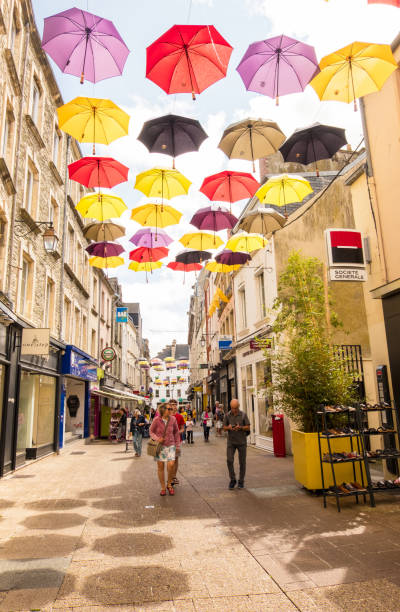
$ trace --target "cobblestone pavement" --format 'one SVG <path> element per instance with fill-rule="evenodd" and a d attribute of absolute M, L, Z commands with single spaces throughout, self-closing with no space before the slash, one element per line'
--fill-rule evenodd
<path fill-rule="evenodd" d="M 194 445 L 183 447 L 179 484 L 175 497 L 160 498 L 153 459 L 145 455 L 136 459 L 120 445 L 74 443 L 64 450 L 60 456 L 50 456 L 0 481 L 0 610 L 13 611 L 28 610 L 84 612 L 114 611 L 189 612 L 228 611 L 290 611 L 319 612 L 400 611 L 400 512 L 397 496 L 379 496 L 376 509 L 346 500 L 341 514 L 337 514 L 333 499 L 324 511 L 321 499 L 303 492 L 294 480 L 291 458 L 279 459 L 253 448 L 248 450 L 248 473 L 245 490 L 229 491 L 225 459 L 225 439 L 215 439 L 214 432 L 208 445 L 197 432 Z"/>

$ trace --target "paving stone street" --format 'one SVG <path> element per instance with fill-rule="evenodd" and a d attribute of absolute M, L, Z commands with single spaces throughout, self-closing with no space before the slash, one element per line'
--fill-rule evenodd
<path fill-rule="evenodd" d="M 341 514 L 337 513 L 333 499 L 324 511 L 321 499 L 305 492 L 294 482 L 291 457 L 280 459 L 251 447 L 248 451 L 248 470 L 245 489 L 229 491 L 225 460 L 225 439 L 216 439 L 213 430 L 209 444 L 204 444 L 198 426 L 193 447 L 184 445 L 176 496 L 161 498 L 153 460 L 145 454 L 137 459 L 121 445 L 72 443 L 58 456 L 52 455 L 15 473 L 1 482 L 0 563 L 0 610 L 13 611 L 27 610 L 89 612 L 111 611 L 194 612 L 218 610 L 241 611 L 379 611 L 394 612 L 400 610 L 400 541 L 398 534 L 400 511 L 394 497 L 381 496 L 375 509 L 344 500 Z"/>

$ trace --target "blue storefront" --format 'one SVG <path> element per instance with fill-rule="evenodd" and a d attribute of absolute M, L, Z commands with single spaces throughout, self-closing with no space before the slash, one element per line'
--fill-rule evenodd
<path fill-rule="evenodd" d="M 87 354 L 76 347 L 71 345 L 67 345 L 62 361 L 62 367 L 61 372 L 63 376 L 60 411 L 60 428 L 59 432 L 60 448 L 66 443 L 78 438 L 85 438 L 89 436 L 90 387 L 90 382 L 97 382 L 97 362 Z"/>

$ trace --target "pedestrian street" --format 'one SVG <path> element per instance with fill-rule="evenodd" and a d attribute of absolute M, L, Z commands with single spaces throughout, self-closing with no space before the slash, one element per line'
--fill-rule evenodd
<path fill-rule="evenodd" d="M 1 481 L 0 564 L 0 609 L 9 612 L 27 610 L 83 612 L 118 611 L 210 611 L 214 610 L 257 611 L 323 611 L 400 610 L 400 542 L 398 536 L 399 508 L 383 497 L 375 509 L 343 500 L 340 516 L 332 500 L 325 511 L 320 498 L 304 492 L 294 480 L 291 458 L 279 458 L 258 449 L 248 448 L 246 488 L 230 491 L 226 462 L 226 438 L 217 439 L 212 427 L 209 444 L 204 444 L 201 429 L 196 425 L 193 445 L 183 445 L 175 497 L 160 497 L 155 464 L 145 452 L 139 459 L 124 444 L 72 443 L 59 455 L 51 455 L 7 477 Z"/>

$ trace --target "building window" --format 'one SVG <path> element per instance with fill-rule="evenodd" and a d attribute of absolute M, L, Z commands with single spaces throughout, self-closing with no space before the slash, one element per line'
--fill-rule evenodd
<path fill-rule="evenodd" d="M 57 126 L 56 125 L 54 129 L 53 144 L 53 162 L 57 168 L 59 165 L 59 161 L 61 146 L 61 133 Z"/>
<path fill-rule="evenodd" d="M 96 336 L 96 330 L 92 329 L 91 336 L 91 355 L 96 358 L 97 356 Z"/>
<path fill-rule="evenodd" d="M 95 310 L 97 310 L 98 292 L 98 284 L 97 279 L 94 275 L 93 280 L 93 296 L 92 294 L 93 302 L 93 306 Z"/>
<path fill-rule="evenodd" d="M 66 296 L 64 299 L 64 336 L 66 341 L 69 342 L 71 341 L 71 302 Z"/>
<path fill-rule="evenodd" d="M 70 225 L 68 229 L 67 244 L 68 244 L 67 249 L 67 262 L 70 266 L 72 270 L 74 270 L 75 262 L 75 247 L 74 243 L 75 241 L 75 237 L 73 228 Z"/>
<path fill-rule="evenodd" d="M 159 398 L 159 391 L 157 388 L 155 391 L 155 397 L 158 398 Z"/>
<path fill-rule="evenodd" d="M 31 312 L 32 299 L 33 287 L 33 262 L 29 256 L 24 252 L 22 262 L 20 289 L 19 300 L 19 311 L 22 316 L 29 316 Z"/>
<path fill-rule="evenodd" d="M 31 116 L 34 123 L 38 126 L 39 115 L 40 105 L 41 91 L 40 87 L 36 78 L 34 78 L 32 88 L 31 111 Z"/>
<path fill-rule="evenodd" d="M 105 294 L 103 290 L 101 293 L 101 311 L 100 313 L 102 318 L 105 318 Z"/>
<path fill-rule="evenodd" d="M 263 271 L 262 271 L 256 275 L 257 294 L 259 318 L 261 319 L 266 316 L 266 309 L 265 290 L 265 286 L 264 282 L 265 280 Z"/>
<path fill-rule="evenodd" d="M 82 350 L 87 351 L 87 335 L 88 331 L 87 326 L 87 317 L 88 316 L 84 315 L 82 317 Z"/>
<path fill-rule="evenodd" d="M 246 297 L 245 290 L 244 286 L 243 286 L 239 288 L 239 310 L 240 322 L 242 329 L 247 327 L 247 322 L 246 301 Z"/>
<path fill-rule="evenodd" d="M 81 283 L 83 283 L 83 250 L 81 244 L 77 243 L 77 250 L 76 263 L 75 261 L 76 266 L 76 270 L 75 272 Z"/>
<path fill-rule="evenodd" d="M 9 165 L 11 165 L 13 154 L 13 146 L 14 132 L 15 120 L 14 115 L 10 106 L 7 106 L 5 117 L 3 133 L 2 148 L 2 154 L 3 158 L 5 158 Z"/>
<path fill-rule="evenodd" d="M 35 218 L 37 206 L 38 197 L 39 175 L 38 171 L 32 160 L 28 158 L 28 162 L 26 178 L 25 194 L 24 203 L 25 208 L 32 218 Z"/>
<path fill-rule="evenodd" d="M 166 397 L 169 398 L 170 396 L 170 390 L 168 389 L 166 389 Z"/>
<path fill-rule="evenodd" d="M 177 391 L 177 397 L 180 398 L 181 396 L 181 391 L 179 388 Z"/>
<path fill-rule="evenodd" d="M 52 279 L 48 278 L 46 284 L 46 294 L 45 311 L 45 315 L 44 328 L 50 328 L 50 330 L 54 330 L 54 307 L 55 287 L 54 283 Z"/>
<path fill-rule="evenodd" d="M 58 232 L 59 212 L 59 208 L 57 203 L 54 198 L 51 198 L 50 204 L 49 207 L 49 219 L 53 224 L 56 235 Z"/>
<path fill-rule="evenodd" d="M 74 342 L 75 346 L 79 347 L 80 345 L 80 311 L 79 309 L 75 307 L 74 314 Z"/>

